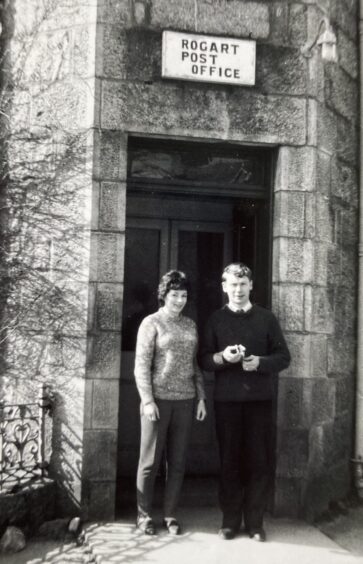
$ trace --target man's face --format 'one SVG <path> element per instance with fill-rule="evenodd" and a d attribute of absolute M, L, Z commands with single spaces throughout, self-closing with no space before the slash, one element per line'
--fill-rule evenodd
<path fill-rule="evenodd" d="M 249 301 L 250 294 L 253 285 L 247 276 L 239 277 L 231 273 L 227 273 L 225 276 L 226 280 L 222 282 L 223 291 L 227 294 L 228 298 L 228 302 L 232 307 L 236 309 L 240 309 L 244 307 Z"/>

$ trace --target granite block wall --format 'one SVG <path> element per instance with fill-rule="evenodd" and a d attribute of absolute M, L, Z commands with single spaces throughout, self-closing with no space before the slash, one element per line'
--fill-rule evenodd
<path fill-rule="evenodd" d="M 73 212 L 74 225 L 83 226 L 81 252 L 75 252 L 71 236 L 66 247 L 52 236 L 52 258 L 58 254 L 62 271 L 51 275 L 63 279 L 82 273 L 81 311 L 79 333 L 63 324 L 61 343 L 49 337 L 47 374 L 52 373 L 59 391 L 58 431 L 61 438 L 54 461 L 55 472 L 76 507 L 81 507 L 86 516 L 108 518 L 114 515 L 118 426 L 120 355 L 127 170 L 127 143 L 130 135 L 231 142 L 269 147 L 276 153 L 273 187 L 273 309 L 280 319 L 293 355 L 292 367 L 280 375 L 278 396 L 275 513 L 313 517 L 349 491 L 355 359 L 356 261 L 358 214 L 358 163 L 357 0 L 283 0 L 273 1 L 209 0 L 99 0 L 89 5 L 67 2 L 67 10 L 56 6 L 37 42 L 25 87 L 18 88 L 15 118 L 42 125 L 87 132 L 83 165 L 81 177 L 71 175 L 63 186 L 77 187 L 77 200 L 62 199 L 63 209 Z M 256 83 L 252 88 L 161 79 L 162 31 L 166 29 L 253 39 L 257 40 Z M 337 35 L 338 63 L 323 62 L 320 47 L 314 47 L 306 58 L 300 48 L 314 39 L 323 16 L 327 15 Z M 32 347 L 43 348 L 38 331 L 32 338 Z M 78 470 L 68 478 L 65 473 L 68 462 Z M 63 444 L 69 445 L 70 454 L 61 454 Z M 18 382 L 16 365 L 9 375 Z M 23 5 L 17 0 L 19 14 Z"/>

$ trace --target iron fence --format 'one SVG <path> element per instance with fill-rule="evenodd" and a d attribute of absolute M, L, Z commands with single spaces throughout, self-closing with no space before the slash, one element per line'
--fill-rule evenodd
<path fill-rule="evenodd" d="M 46 428 L 46 416 L 51 412 L 51 402 L 45 385 L 41 383 L 37 400 L 33 403 L 21 404 L 6 404 L 0 401 L 0 493 L 12 491 L 18 486 L 33 479 L 45 476 L 48 465 L 45 452 Z"/>

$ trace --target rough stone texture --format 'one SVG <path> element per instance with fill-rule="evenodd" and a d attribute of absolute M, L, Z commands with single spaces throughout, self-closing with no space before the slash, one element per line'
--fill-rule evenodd
<path fill-rule="evenodd" d="M 142 29 L 133 29 L 127 31 L 125 40 L 127 50 L 125 55 L 126 63 L 126 75 L 128 80 L 153 81 L 159 81 L 161 76 L 162 44 L 162 36 L 160 32 Z"/>
<path fill-rule="evenodd" d="M 98 76 L 107 77 L 111 77 L 115 79 L 122 79 L 126 78 L 127 45 L 125 37 L 125 30 L 118 25 L 113 25 L 99 24 L 98 31 L 98 38 L 99 44 L 98 48 L 99 52 L 97 59 L 97 72 Z"/>
<path fill-rule="evenodd" d="M 121 331 L 122 313 L 123 286 L 120 284 L 105 284 L 101 283 L 97 285 L 97 308 L 96 327 L 101 330 Z"/>
<path fill-rule="evenodd" d="M 154 27 L 160 29 L 169 29 L 167 28 L 181 29 L 187 31 L 196 31 L 195 10 L 195 4 L 194 0 L 186 0 L 182 3 L 177 0 L 155 0 L 150 3 L 150 24 Z"/>
<path fill-rule="evenodd" d="M 344 71 L 332 65 L 327 67 L 325 83 L 325 94 L 328 108 L 329 107 L 347 119 L 353 124 L 357 123 L 358 109 L 358 103 L 356 82 L 351 79 Z"/>
<path fill-rule="evenodd" d="M 329 422 L 333 420 L 335 415 L 335 406 L 334 402 L 335 396 L 335 384 L 334 380 L 326 378 L 319 378 L 314 381 L 312 389 L 312 395 L 311 399 L 312 405 L 312 421 L 313 425 L 319 425 L 325 422 Z"/>
<path fill-rule="evenodd" d="M 115 480 L 116 468 L 117 442 L 117 432 L 112 430 L 92 431 L 88 429 L 85 433 L 84 464 L 84 469 L 83 478 L 87 480 L 111 481 Z"/>
<path fill-rule="evenodd" d="M 161 60 L 162 36 L 160 32 L 142 28 L 123 29 L 118 25 L 103 25 L 100 29 L 100 42 L 102 42 L 102 50 L 98 58 L 98 75 L 107 78 L 122 80 L 122 79 L 148 81 L 160 80 L 161 74 Z"/>
<path fill-rule="evenodd" d="M 304 429 L 290 429 L 288 430 L 280 430 L 278 439 L 277 456 L 277 464 L 276 473 L 278 477 L 297 478 L 304 478 L 308 464 L 309 450 L 309 431 Z"/>
<path fill-rule="evenodd" d="M 123 27 L 129 25 L 132 19 L 132 13 L 130 9 L 130 4 L 129 0 L 98 0 L 98 11 L 97 18 L 99 22 L 104 22 L 113 24 L 117 22 L 119 26 Z"/>
<path fill-rule="evenodd" d="M 317 169 L 316 186 L 316 190 L 322 195 L 327 195 L 330 193 L 331 175 L 331 157 L 323 151 L 317 151 Z"/>
<path fill-rule="evenodd" d="M 275 490 L 276 492 L 275 497 L 274 514 L 276 517 L 287 516 L 295 517 L 301 515 L 302 509 L 302 488 L 301 479 L 291 478 L 277 477 L 275 481 Z"/>
<path fill-rule="evenodd" d="M 331 337 L 328 341 L 328 374 L 331 375 L 335 374 L 339 375 L 346 374 L 353 374 L 355 369 L 356 360 L 355 355 L 355 343 L 348 339 L 341 340 L 339 334 L 335 337 Z"/>
<path fill-rule="evenodd" d="M 93 397 L 92 420 L 92 428 L 97 429 L 117 429 L 118 421 L 119 385 L 119 379 L 115 380 L 106 379 L 108 380 L 95 380 L 93 384 Z"/>
<path fill-rule="evenodd" d="M 124 244 L 124 235 L 119 233 L 100 233 L 92 232 L 91 259 L 91 263 L 90 280 L 102 282 L 122 282 L 123 278 Z"/>
<path fill-rule="evenodd" d="M 312 241 L 295 238 L 287 238 L 281 237 L 274 240 L 273 256 L 274 264 L 273 273 L 274 271 L 274 281 L 289 282 L 299 281 L 301 283 L 311 283 L 313 275 L 313 260 L 314 258 Z"/>
<path fill-rule="evenodd" d="M 289 40 L 289 8 L 287 4 L 283 2 L 275 2 L 270 5 L 270 28 L 269 41 L 274 44 L 281 45 L 288 44 Z"/>
<path fill-rule="evenodd" d="M 289 39 L 291 44 L 300 46 L 304 45 L 307 39 L 307 30 L 308 26 L 307 19 L 307 11 L 306 7 L 296 2 L 297 3 L 291 3 L 288 7 L 288 12 L 289 16 L 288 27 Z"/>
<path fill-rule="evenodd" d="M 289 332 L 286 336 L 288 345 L 292 358 L 290 366 L 283 372 L 283 377 L 301 378 L 308 378 L 311 376 L 310 371 L 311 340 L 310 335 Z"/>
<path fill-rule="evenodd" d="M 88 378 L 85 383 L 85 395 L 84 404 L 85 408 L 84 419 L 83 423 L 85 429 L 92 429 L 92 416 L 93 394 L 93 385 L 94 381 Z"/>
<path fill-rule="evenodd" d="M 127 137 L 123 132 L 102 130 L 95 135 L 95 161 L 94 174 L 97 179 L 126 181 L 127 173 Z"/>
<path fill-rule="evenodd" d="M 312 295 L 313 300 L 312 311 L 312 328 L 314 332 L 321 333 L 333 333 L 333 296 L 331 291 L 323 287 L 314 287 Z"/>
<path fill-rule="evenodd" d="M 277 314 L 283 329 L 287 331 L 302 331 L 304 328 L 304 286 L 296 284 L 297 285 L 286 284 L 282 285 L 273 285 L 273 309 Z"/>
<path fill-rule="evenodd" d="M 305 230 L 305 193 L 282 191 L 276 193 L 274 201 L 275 205 L 274 226 L 274 233 L 275 237 L 303 237 Z"/>
<path fill-rule="evenodd" d="M 338 30 L 337 39 L 337 48 L 339 52 L 339 62 L 342 68 L 354 79 L 356 79 L 358 74 L 358 54 L 355 42 L 351 41 L 345 34 Z"/>
<path fill-rule="evenodd" d="M 334 223 L 332 215 L 332 209 L 330 199 L 325 195 L 316 194 L 316 199 L 316 238 L 319 242 L 323 242 L 327 244 L 333 242 L 333 229 Z"/>
<path fill-rule="evenodd" d="M 109 182 L 101 182 L 100 199 L 99 227 L 101 231 L 124 231 L 125 227 L 126 190 L 124 184 Z"/>
<path fill-rule="evenodd" d="M 340 241 L 344 250 L 350 246 L 352 250 L 352 248 L 355 244 L 357 240 L 358 226 L 358 209 L 342 209 L 340 213 L 341 220 L 339 224 L 337 234 L 337 241 Z"/>
<path fill-rule="evenodd" d="M 312 385 L 311 380 L 303 379 L 296 375 L 292 377 L 285 376 L 285 374 L 279 378 L 278 412 L 277 423 L 280 429 L 307 429 L 311 422 L 311 391 Z M 280 447 L 284 448 L 283 443 Z"/>
<path fill-rule="evenodd" d="M 198 0 L 197 6 L 196 23 L 198 31 L 202 30 L 206 33 L 213 33 L 233 35 L 238 37 L 265 38 L 268 36 L 270 28 L 269 23 L 269 15 L 268 6 L 257 2 L 239 2 L 239 0 L 219 0 L 212 4 L 206 0 Z"/>
<path fill-rule="evenodd" d="M 337 415 L 340 415 L 344 413 L 350 412 L 351 408 L 353 404 L 354 396 L 354 381 L 352 377 L 336 378 L 336 386 L 335 407 Z"/>
<path fill-rule="evenodd" d="M 310 355 L 311 353 L 310 361 L 311 377 L 316 378 L 322 378 L 326 377 L 327 371 L 327 335 L 315 334 L 311 338 L 311 348 Z"/>
<path fill-rule="evenodd" d="M 347 288 L 344 292 L 336 292 L 334 301 L 335 327 L 335 334 L 339 335 L 343 338 L 348 339 L 354 342 L 355 333 L 356 329 L 357 315 L 355 308 L 356 299 L 352 293 L 352 289 Z"/>
<path fill-rule="evenodd" d="M 358 183 L 357 170 L 340 160 L 332 160 L 332 176 L 331 189 L 333 194 L 351 206 L 357 207 L 358 203 Z"/>
<path fill-rule="evenodd" d="M 112 82 L 105 82 L 103 86 L 103 98 L 102 127 L 106 129 L 114 129 L 168 133 L 172 131 L 186 132 L 191 130 L 213 132 L 220 136 L 228 125 L 225 107 L 225 95 L 223 91 L 210 91 L 201 87 L 191 86 L 184 89 L 169 85 L 147 85 L 136 83 L 128 83 L 120 84 Z M 150 107 L 154 108 L 152 113 Z"/>
<path fill-rule="evenodd" d="M 320 243 L 316 242 L 314 246 L 314 280 L 317 285 L 323 286 L 327 286 L 328 272 L 328 252 L 329 246 L 325 243 Z"/>
<path fill-rule="evenodd" d="M 343 161 L 343 162 L 347 162 L 354 166 L 356 166 L 358 162 L 358 128 L 344 119 L 339 116 L 337 118 L 337 135 L 338 139 L 337 148 L 337 157 Z"/>
<path fill-rule="evenodd" d="M 324 425 L 324 455 L 326 466 L 330 465 L 333 466 L 341 464 L 345 462 L 349 462 L 349 457 L 351 450 L 352 442 L 352 438 L 349 432 L 351 425 L 351 415 L 342 415 L 336 418 L 332 424 Z"/>
<path fill-rule="evenodd" d="M 337 22 L 340 28 L 353 40 L 357 39 L 358 27 L 358 3 L 350 0 L 332 0 L 330 3 L 330 7 L 332 20 Z"/>
<path fill-rule="evenodd" d="M 117 401 L 119 375 L 128 134 L 234 141 L 278 147 L 274 189 L 273 304 L 293 353 L 293 362 L 279 383 L 279 455 L 276 488 L 277 511 L 287 514 L 315 513 L 347 490 L 347 464 L 351 423 L 353 375 L 355 366 L 355 298 L 358 185 L 357 167 L 357 4 L 354 0 L 286 1 L 190 0 L 102 0 L 89 6 L 72 1 L 57 4 L 53 20 L 47 24 L 28 65 L 25 80 L 40 81 L 52 75 L 56 81 L 44 89 L 35 84 L 16 93 L 13 106 L 25 126 L 56 123 L 62 128 L 94 128 L 86 152 L 88 169 L 74 186 L 84 188 L 84 200 L 64 205 L 78 226 L 82 221 L 75 211 L 84 210 L 80 255 L 68 245 L 54 241 L 51 255 L 49 240 L 38 240 L 34 246 L 38 268 L 53 262 L 53 275 L 59 280 L 70 272 L 85 282 L 90 271 L 90 292 L 79 291 L 81 328 L 68 319 L 65 326 L 79 337 L 20 338 L 9 347 L 20 364 L 26 358 L 33 369 L 57 383 L 59 399 L 55 428 L 54 472 L 63 483 L 62 496 L 82 501 L 86 515 L 112 517 L 115 500 Z M 161 31 L 165 29 L 257 38 L 257 82 L 253 88 L 163 80 L 160 76 Z M 315 36 L 324 10 L 328 13 L 338 37 L 339 64 L 324 63 L 319 46 L 314 48 L 309 60 L 300 55 L 300 47 Z M 28 2 L 19 0 L 17 7 L 24 6 L 23 26 L 30 26 L 35 19 Z M 29 320 L 39 328 L 46 319 L 46 312 L 33 308 Z M 85 368 L 86 308 L 88 300 L 88 362 Z M 21 26 L 17 26 L 13 54 L 19 53 Z M 343 300 L 337 288 L 352 297 Z M 42 356 L 37 365 L 34 349 Z M 88 251 L 91 228 L 91 259 Z M 14 147 L 12 158 L 20 152 Z"/>
<path fill-rule="evenodd" d="M 246 138 L 269 142 L 272 143 L 277 142 L 282 144 L 301 145 L 305 143 L 306 129 L 306 108 L 304 100 L 299 98 L 289 97 L 247 95 L 243 100 L 237 92 L 229 98 L 228 108 L 229 114 L 236 116 L 231 123 L 230 130 L 232 134 L 238 130 L 239 135 L 242 133 Z"/>
<path fill-rule="evenodd" d="M 30 485 L 22 487 L 17 493 L 0 495 L 0 527 L 2 528 L 7 523 L 21 527 L 26 534 L 33 534 L 43 522 L 53 518 L 55 514 L 56 488 L 55 482 L 49 479 L 44 478 L 36 481 Z"/>
<path fill-rule="evenodd" d="M 256 57 L 259 62 L 256 69 L 256 86 L 263 93 L 273 94 L 304 95 L 307 90 L 307 66 L 306 59 L 300 54 L 300 50 L 283 47 L 274 47 L 269 44 L 258 46 L 257 50 Z"/>
<path fill-rule="evenodd" d="M 119 377 L 120 369 L 121 343 L 121 338 L 119 333 L 109 332 L 104 331 L 97 334 L 90 334 L 89 339 L 88 365 L 87 368 L 87 378 L 91 378 L 100 379 L 104 378 L 109 379 L 116 379 Z"/>
<path fill-rule="evenodd" d="M 316 104 L 316 115 L 312 117 L 316 122 L 316 142 L 319 146 L 319 148 L 332 155 L 336 151 L 337 141 L 337 116 L 322 104 Z"/>
<path fill-rule="evenodd" d="M 105 82 L 103 89 L 102 127 L 112 129 L 119 128 L 137 131 L 181 134 L 185 133 L 197 135 L 201 131 L 217 138 L 228 134 L 233 139 L 252 139 L 268 142 L 284 142 L 298 145 L 304 143 L 305 121 L 305 105 L 302 99 L 293 98 L 252 96 L 246 89 L 234 89 L 226 102 L 226 93 L 222 90 L 208 90 L 203 87 L 192 86 L 182 89 L 172 86 L 124 84 Z M 153 112 L 148 111 L 151 105 Z"/>
<path fill-rule="evenodd" d="M 292 190 L 293 191 L 310 192 L 315 190 L 316 184 L 316 167 L 317 151 L 312 147 L 305 146 L 300 148 L 288 147 L 281 147 L 279 151 L 276 174 L 275 188 L 275 192 Z M 279 218 L 279 213 L 275 215 Z"/>
<path fill-rule="evenodd" d="M 83 496 L 84 511 L 86 518 L 90 520 L 108 520 L 114 518 L 114 508 L 116 493 L 116 489 L 115 482 L 105 481 L 106 482 L 86 480 L 84 484 L 84 498 Z"/>

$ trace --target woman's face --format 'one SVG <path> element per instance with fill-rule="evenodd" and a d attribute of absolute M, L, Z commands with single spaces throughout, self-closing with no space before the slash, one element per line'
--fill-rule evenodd
<path fill-rule="evenodd" d="M 175 315 L 179 315 L 183 309 L 186 304 L 187 300 L 187 290 L 177 290 L 171 289 L 166 295 L 164 299 L 164 306 L 166 310 L 169 314 Z"/>

